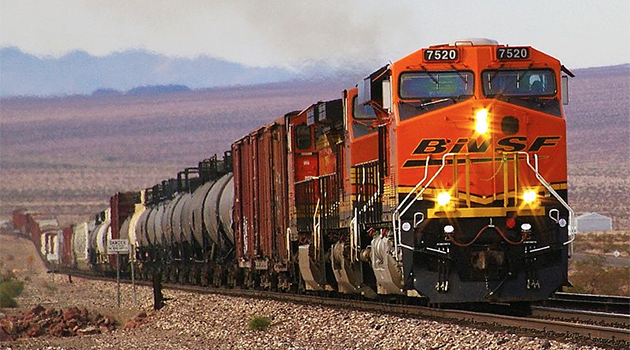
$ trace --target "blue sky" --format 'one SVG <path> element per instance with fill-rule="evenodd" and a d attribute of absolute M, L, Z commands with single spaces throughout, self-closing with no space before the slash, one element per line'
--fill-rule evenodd
<path fill-rule="evenodd" d="M 143 1 L 123 0 L 100 1 L 70 0 L 0 0 L 0 47 L 15 46 L 26 52 L 40 56 L 61 56 L 73 50 L 83 50 L 98 56 L 131 49 L 142 49 L 170 56 L 189 57 L 205 55 L 257 67 L 275 66 L 298 69 L 303 66 L 322 62 L 340 65 L 377 65 L 389 60 L 395 60 L 423 46 L 474 37 L 492 38 L 509 45 L 531 45 L 558 58 L 570 69 L 630 63 L 630 0 L 595 1 L 573 0 L 484 1 L 456 0 L 429 1 L 323 0 L 295 0 L 240 1 L 232 0 Z"/>

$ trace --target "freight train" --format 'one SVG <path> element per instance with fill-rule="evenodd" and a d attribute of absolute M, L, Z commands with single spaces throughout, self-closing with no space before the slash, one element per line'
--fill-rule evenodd
<path fill-rule="evenodd" d="M 504 46 L 490 39 L 472 39 L 424 48 L 379 69 L 341 94 L 340 99 L 315 103 L 300 111 L 290 112 L 236 140 L 221 158 L 215 156 L 180 172 L 174 177 L 142 191 L 119 193 L 112 197 L 110 207 L 92 220 L 67 229 L 59 246 L 68 250 L 59 261 L 65 265 L 108 272 L 117 264 L 106 248 L 111 239 L 129 239 L 132 252 L 120 262 L 122 268 L 132 265 L 142 279 L 158 271 L 170 282 L 263 289 L 288 292 L 339 293 L 375 298 L 390 297 L 423 297 L 432 304 L 504 302 L 519 303 L 545 299 L 568 283 L 567 265 L 576 231 L 573 211 L 567 203 L 566 125 L 562 108 L 567 101 L 567 76 L 574 76 L 556 59 L 530 46 Z"/>

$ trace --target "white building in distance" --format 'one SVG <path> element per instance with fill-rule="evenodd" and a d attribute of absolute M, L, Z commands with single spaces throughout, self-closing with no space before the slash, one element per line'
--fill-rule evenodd
<path fill-rule="evenodd" d="M 576 218 L 577 220 L 577 228 L 578 232 L 612 231 L 612 218 L 596 213 L 584 213 Z"/>

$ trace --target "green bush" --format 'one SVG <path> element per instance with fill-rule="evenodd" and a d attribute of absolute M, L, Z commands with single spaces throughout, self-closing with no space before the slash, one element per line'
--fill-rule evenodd
<path fill-rule="evenodd" d="M 571 262 L 571 271 L 569 279 L 573 287 L 569 288 L 565 288 L 565 291 L 579 293 L 614 295 L 621 295 L 626 296 L 630 294 L 630 279 L 626 276 L 630 276 L 630 267 L 617 267 L 606 265 L 604 256 L 594 256 L 581 261 Z"/>
<path fill-rule="evenodd" d="M 249 328 L 252 330 L 259 330 L 259 331 L 267 329 L 271 323 L 272 322 L 270 318 L 262 316 L 257 315 L 253 315 L 249 323 Z"/>
<path fill-rule="evenodd" d="M 0 307 L 5 308 L 12 308 L 17 307 L 17 303 L 14 298 L 20 295 L 24 288 L 24 282 L 18 281 L 16 276 L 12 271 L 8 271 L 5 273 L 0 272 Z"/>
<path fill-rule="evenodd" d="M 23 282 L 15 280 L 11 280 L 13 281 L 8 281 L 0 283 L 0 295 L 6 295 L 11 297 L 15 297 L 19 296 L 22 292 L 24 288 L 24 286 Z"/>
<path fill-rule="evenodd" d="M 0 294 L 0 307 L 3 308 L 13 308 L 17 307 L 17 303 L 14 298 L 8 295 L 4 294 Z"/>

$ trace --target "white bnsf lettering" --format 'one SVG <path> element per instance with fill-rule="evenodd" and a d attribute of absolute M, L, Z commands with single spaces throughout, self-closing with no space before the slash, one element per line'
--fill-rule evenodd
<path fill-rule="evenodd" d="M 443 153 L 477 153 L 481 154 L 487 152 L 490 148 L 491 144 L 491 140 L 480 140 L 464 138 L 460 138 L 455 141 L 442 138 L 423 138 L 413 152 L 414 155 L 440 154 Z M 495 147 L 496 151 L 503 152 L 516 152 L 521 151 L 536 152 L 540 151 L 542 147 L 555 147 L 561 138 L 560 136 L 538 136 L 530 144 L 525 136 L 511 136 L 497 140 Z"/>

